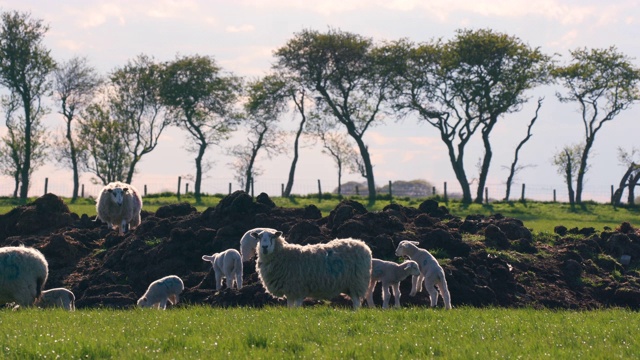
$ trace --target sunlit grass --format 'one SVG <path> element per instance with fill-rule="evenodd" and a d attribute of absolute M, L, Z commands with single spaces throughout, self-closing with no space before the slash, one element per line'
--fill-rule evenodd
<path fill-rule="evenodd" d="M 417 307 L 398 310 L 362 309 L 356 312 L 324 306 L 296 309 L 282 307 L 221 309 L 202 306 L 188 306 L 164 311 L 150 310 L 81 310 L 71 313 L 60 310 L 42 310 L 0 311 L 0 358 L 11 359 L 56 358 L 168 358 L 184 359 L 207 358 L 302 358 L 325 359 L 352 358 L 432 358 L 437 357 L 467 359 L 472 358 L 632 358 L 640 352 L 640 343 L 635 338 L 640 329 L 640 317 L 636 312 L 620 309 L 581 312 L 522 309 L 460 308 L 450 311 Z"/>

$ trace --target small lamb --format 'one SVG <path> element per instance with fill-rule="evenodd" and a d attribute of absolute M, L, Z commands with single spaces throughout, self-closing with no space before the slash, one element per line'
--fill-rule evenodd
<path fill-rule="evenodd" d="M 143 296 L 137 301 L 137 305 L 142 308 L 146 307 L 150 307 L 158 309 L 166 309 L 167 302 L 170 302 L 173 306 L 177 304 L 179 300 L 179 295 L 184 289 L 184 285 L 182 280 L 178 276 L 170 275 L 157 280 L 151 283 Z"/>
<path fill-rule="evenodd" d="M 373 258 L 372 261 L 372 269 L 371 278 L 367 292 L 366 299 L 369 307 L 374 307 L 373 296 L 373 292 L 377 282 L 381 282 L 382 286 L 382 293 L 383 303 L 382 308 L 388 308 L 390 297 L 389 287 L 393 288 L 395 303 L 395 307 L 400 307 L 400 299 L 401 295 L 400 288 L 400 282 L 410 275 L 416 276 L 420 275 L 419 265 L 414 260 L 408 260 L 400 264 L 393 262 Z"/>
<path fill-rule="evenodd" d="M 434 256 L 425 249 L 417 247 L 419 243 L 415 241 L 402 240 L 399 244 L 396 250 L 396 256 L 405 256 L 412 260 L 416 261 L 420 267 L 421 275 L 414 279 L 413 287 L 410 295 L 414 296 L 422 285 L 423 278 L 425 287 L 430 296 L 431 306 L 433 307 L 437 306 L 438 290 L 443 299 L 444 303 L 446 309 L 451 309 L 451 303 L 450 296 L 444 271 Z M 436 291 L 435 285 L 439 289 Z"/>
<path fill-rule="evenodd" d="M 210 256 L 206 255 L 201 256 L 203 260 L 211 262 L 215 274 L 216 284 L 216 291 L 222 290 L 222 282 L 223 278 L 226 278 L 228 288 L 233 288 L 235 283 L 235 288 L 239 290 L 242 288 L 243 276 L 243 264 L 240 253 L 234 249 L 229 249 L 222 252 L 214 254 Z"/>
<path fill-rule="evenodd" d="M 75 311 L 75 296 L 72 291 L 65 288 L 56 288 L 43 291 L 40 298 L 36 301 L 36 305 L 43 308 L 60 307 L 70 311 Z"/>

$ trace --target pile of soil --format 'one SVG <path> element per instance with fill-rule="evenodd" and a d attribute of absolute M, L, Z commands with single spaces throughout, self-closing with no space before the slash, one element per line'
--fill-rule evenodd
<path fill-rule="evenodd" d="M 122 236 L 93 217 L 72 213 L 57 195 L 49 194 L 0 216 L 0 246 L 16 246 L 21 244 L 39 249 L 49 261 L 49 277 L 45 288 L 65 287 L 75 292 L 77 308 L 100 307 L 126 308 L 134 306 L 151 281 L 170 274 L 179 275 L 186 285 L 181 298 L 183 304 L 208 304 L 212 306 L 260 306 L 285 303 L 266 294 L 256 274 L 254 261 L 244 263 L 244 287 L 240 290 L 214 290 L 214 276 L 210 263 L 202 260 L 200 256 L 239 247 L 239 239 L 247 230 L 257 227 L 268 227 L 282 230 L 288 242 L 299 244 L 325 243 L 335 238 L 358 237 L 369 245 L 375 258 L 396 261 L 395 248 L 401 240 L 413 240 L 437 255 L 445 271 L 453 305 L 579 309 L 590 309 L 617 306 L 640 310 L 640 233 L 628 223 L 597 233 L 593 228 L 569 229 L 559 225 L 551 238 L 541 242 L 534 240 L 531 233 L 520 220 L 499 215 L 455 217 L 435 201 L 427 200 L 414 209 L 391 203 L 379 212 L 369 212 L 362 204 L 348 200 L 342 201 L 325 218 L 314 205 L 299 209 L 279 208 L 263 193 L 254 199 L 240 190 L 226 197 L 215 207 L 199 212 L 189 204 L 183 203 L 161 207 L 154 213 L 142 210 L 142 222 L 137 228 Z M 401 284 L 403 306 L 430 305 L 426 291 L 410 296 L 410 278 Z M 351 306 L 346 295 L 330 300 L 335 306 Z M 379 284 L 374 293 L 376 303 L 381 302 Z M 319 302 L 308 299 L 304 305 L 312 305 Z"/>

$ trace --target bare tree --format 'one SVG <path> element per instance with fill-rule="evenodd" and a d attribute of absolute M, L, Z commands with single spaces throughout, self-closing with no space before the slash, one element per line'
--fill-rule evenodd
<path fill-rule="evenodd" d="M 580 159 L 584 146 L 582 145 L 574 145 L 570 146 L 566 146 L 554 155 L 552 162 L 557 168 L 558 173 L 562 175 L 566 184 L 568 189 L 569 201 L 572 208 L 574 207 L 576 202 L 574 189 L 573 188 L 573 180 L 579 169 Z"/>
<path fill-rule="evenodd" d="M 75 202 L 78 196 L 79 186 L 79 175 L 82 170 L 82 165 L 86 162 L 84 149 L 78 146 L 83 142 L 78 139 L 77 128 L 77 115 L 88 106 L 101 83 L 101 80 L 94 67 L 90 66 L 86 58 L 80 57 L 74 57 L 69 60 L 60 64 L 54 71 L 54 98 L 58 102 L 60 114 L 65 122 L 65 134 L 54 142 L 54 153 L 57 161 L 73 171 L 73 189 L 71 201 Z"/>
<path fill-rule="evenodd" d="M 633 148 L 630 152 L 618 147 L 618 158 L 621 165 L 626 166 L 627 170 L 621 179 L 618 187 L 614 193 L 612 203 L 615 206 L 620 206 L 623 193 L 625 188 L 628 188 L 628 204 L 632 206 L 635 205 L 635 188 L 640 180 L 640 161 L 638 161 L 636 157 L 640 152 L 637 148 Z"/>

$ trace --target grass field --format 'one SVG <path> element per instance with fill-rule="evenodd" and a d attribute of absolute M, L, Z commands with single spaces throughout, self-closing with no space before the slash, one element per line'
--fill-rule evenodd
<path fill-rule="evenodd" d="M 535 232 L 553 232 L 554 226 L 563 225 L 569 228 L 593 227 L 600 232 L 605 227 L 615 228 L 625 221 L 630 223 L 635 227 L 640 227 L 640 208 L 615 208 L 608 204 L 588 203 L 581 207 L 571 208 L 567 203 L 539 202 L 530 201 L 526 202 L 495 202 L 488 204 L 463 204 L 456 201 L 438 202 L 448 208 L 451 214 L 462 217 L 472 214 L 489 215 L 499 213 L 505 216 L 517 218 L 523 221 L 527 227 Z M 288 198 L 276 197 L 271 198 L 278 207 L 302 207 L 313 204 L 319 208 L 325 216 L 341 201 L 336 196 L 327 195 L 320 201 L 317 196 L 295 197 Z M 179 202 L 176 196 L 172 194 L 157 194 L 144 197 L 144 209 L 154 213 L 159 207 Z M 197 211 L 203 211 L 207 208 L 216 206 L 224 196 L 220 195 L 204 196 L 201 204 L 197 204 L 191 193 L 181 197 L 180 202 L 188 202 L 196 207 Z M 95 199 L 79 199 L 74 205 L 65 199 L 71 211 L 80 214 L 95 215 Z M 351 199 L 359 202 L 366 206 L 369 211 L 380 211 L 392 201 L 382 198 L 373 205 L 368 205 L 365 197 L 352 197 Z M 417 208 L 424 199 L 400 198 L 394 198 L 393 202 L 404 206 Z M 6 213 L 18 204 L 14 200 L 9 198 L 0 198 L 0 214 Z"/>
<path fill-rule="evenodd" d="M 299 358 L 322 359 L 418 359 L 435 358 L 458 359 L 488 359 L 511 358 L 534 359 L 548 358 L 631 359 L 640 354 L 640 343 L 636 340 L 640 329 L 640 317 L 636 312 L 620 309 L 578 312 L 523 309 L 461 308 L 446 311 L 442 309 L 410 308 L 387 310 L 365 308 L 356 312 L 324 306 L 293 309 L 283 307 L 219 309 L 202 306 L 187 306 L 160 311 L 151 309 L 119 310 L 81 310 L 71 313 L 60 310 L 0 310 L 0 359 L 66 358 L 111 359 L 218 359 Z"/>

